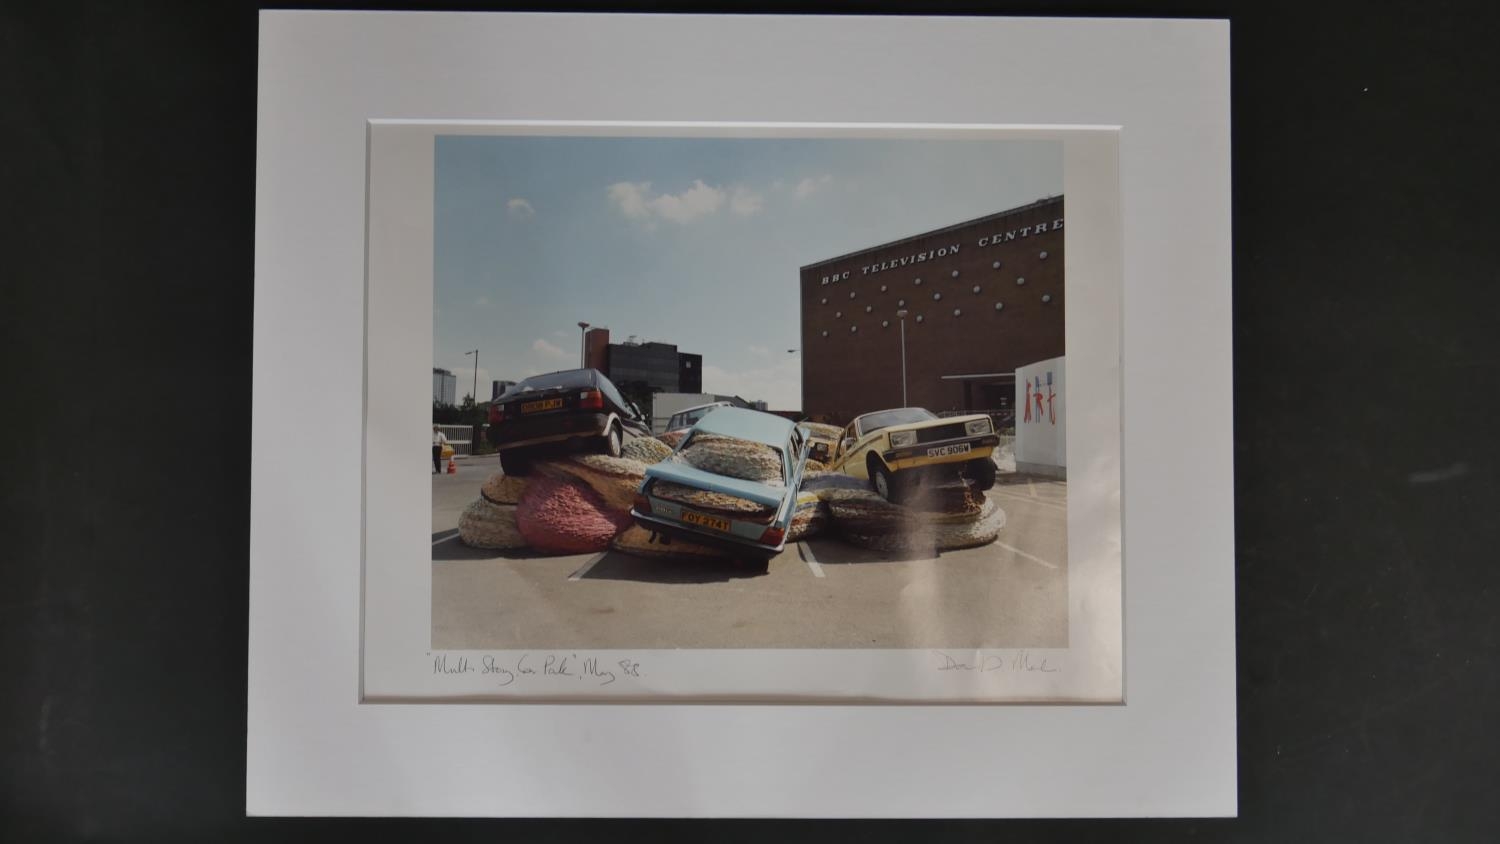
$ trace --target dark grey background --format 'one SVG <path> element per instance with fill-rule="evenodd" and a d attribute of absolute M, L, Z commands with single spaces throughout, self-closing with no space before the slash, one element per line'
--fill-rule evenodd
<path fill-rule="evenodd" d="M 340 831 L 477 840 L 615 837 L 823 840 L 850 835 L 900 840 L 1490 841 L 1500 836 L 1497 753 L 1496 427 L 1488 412 L 1500 383 L 1496 133 L 1494 26 L 1479 3 L 1424 2 L 1376 14 L 1358 5 L 1179 3 L 942 4 L 927 11 L 1233 17 L 1237 535 L 1241 816 L 1240 820 L 881 823 L 244 820 L 243 808 L 256 35 L 253 3 L 4 3 L 0 5 L 0 292 L 4 550 L 0 552 L 1 840 L 317 840 Z M 718 5 L 715 10 L 802 11 L 807 4 Z M 197 420 L 205 435 L 185 443 L 173 433 L 182 420 Z M 896 11 L 892 4 L 849 4 L 841 10 Z"/>

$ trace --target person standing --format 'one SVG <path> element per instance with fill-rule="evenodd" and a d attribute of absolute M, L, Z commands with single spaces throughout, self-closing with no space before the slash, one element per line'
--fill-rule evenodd
<path fill-rule="evenodd" d="M 436 424 L 432 426 L 432 451 L 433 469 L 434 473 L 441 474 L 441 459 L 443 448 L 449 443 L 446 437 Z"/>

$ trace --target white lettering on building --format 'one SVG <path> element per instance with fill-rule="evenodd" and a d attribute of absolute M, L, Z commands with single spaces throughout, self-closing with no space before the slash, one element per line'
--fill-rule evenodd
<path fill-rule="evenodd" d="M 961 243 L 950 245 L 860 267 L 860 275 L 865 276 L 957 254 L 960 250 Z M 1060 231 L 1063 227 L 1064 219 L 1058 218 L 1050 223 L 1044 222 L 982 236 L 977 241 L 978 246 L 983 247 L 1007 243 L 1034 235 Z M 851 270 L 823 276 L 820 285 L 828 285 L 848 280 L 852 274 Z"/>

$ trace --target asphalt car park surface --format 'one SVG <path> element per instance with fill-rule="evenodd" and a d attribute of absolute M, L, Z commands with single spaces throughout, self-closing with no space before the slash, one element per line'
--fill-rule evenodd
<path fill-rule="evenodd" d="M 989 494 L 1007 512 L 1007 522 L 996 544 L 905 559 L 859 548 L 829 532 L 786 547 L 764 575 L 731 561 L 714 563 L 643 559 L 618 552 L 550 557 L 527 551 L 484 551 L 463 545 L 456 534 L 459 515 L 478 495 L 482 481 L 500 469 L 495 456 L 460 461 L 458 474 L 432 476 L 432 647 L 439 649 L 682 648 L 972 648 L 1059 647 L 1067 646 L 1066 482 L 1003 473 Z"/>

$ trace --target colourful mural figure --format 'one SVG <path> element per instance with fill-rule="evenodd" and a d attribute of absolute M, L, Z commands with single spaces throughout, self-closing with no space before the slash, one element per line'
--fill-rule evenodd
<path fill-rule="evenodd" d="M 1029 378 L 1026 382 L 1026 397 L 1023 405 L 1024 413 L 1024 417 L 1023 421 L 1028 423 L 1032 421 L 1032 402 L 1031 398 L 1032 392 L 1031 382 Z"/>
<path fill-rule="evenodd" d="M 1036 422 L 1041 422 L 1045 412 L 1044 401 L 1041 390 L 1041 378 L 1039 375 L 1035 377 L 1036 386 L 1033 394 L 1035 403 Z M 1050 372 L 1049 374 L 1049 382 L 1050 380 Z"/>
<path fill-rule="evenodd" d="M 1055 425 L 1056 421 L 1055 416 L 1055 393 L 1053 389 L 1053 372 L 1047 371 L 1047 405 L 1050 424 Z"/>

